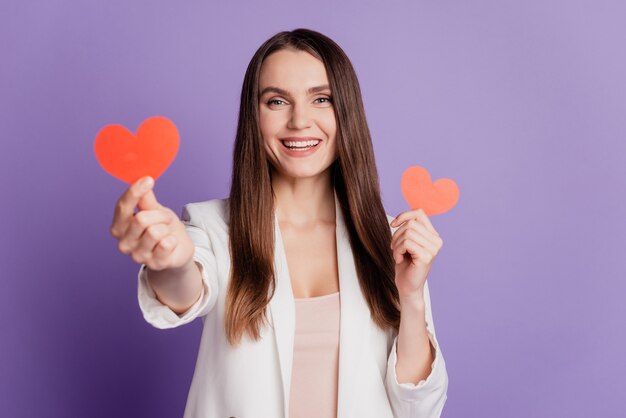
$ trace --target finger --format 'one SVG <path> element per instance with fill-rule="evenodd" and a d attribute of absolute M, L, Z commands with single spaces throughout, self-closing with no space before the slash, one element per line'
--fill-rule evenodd
<path fill-rule="evenodd" d="M 149 210 L 158 209 L 162 207 L 157 200 L 153 190 L 149 189 L 138 201 L 137 206 L 140 210 Z"/>
<path fill-rule="evenodd" d="M 420 209 L 416 211 L 416 213 L 417 219 L 421 221 L 426 227 L 430 232 L 437 236 L 439 236 L 439 235 L 430 221 L 424 210 Z"/>
<path fill-rule="evenodd" d="M 392 237 L 391 243 L 392 249 L 396 242 L 404 236 L 406 230 L 412 230 L 418 233 L 418 235 L 421 235 L 434 247 L 440 246 L 441 242 L 441 238 L 435 235 L 428 230 L 427 230 L 425 226 L 416 220 L 410 219 L 395 231 Z"/>
<path fill-rule="evenodd" d="M 403 222 L 411 218 L 414 218 L 412 209 L 408 211 L 402 212 L 393 219 L 391 223 L 391 226 L 396 227 L 401 226 Z"/>
<path fill-rule="evenodd" d="M 424 248 L 432 254 L 436 254 L 438 250 L 437 244 L 423 234 L 427 232 L 424 227 L 420 226 L 425 230 L 421 231 L 417 231 L 413 229 L 409 228 L 405 229 L 396 240 L 392 242 L 392 249 L 397 245 L 404 240 L 411 240 L 415 242 Z"/>
<path fill-rule="evenodd" d="M 416 243 L 410 240 L 404 240 L 396 248 L 393 253 L 396 264 L 400 263 L 404 260 L 405 254 L 409 254 L 413 261 L 419 261 L 427 264 L 432 261 L 433 257 L 430 253 Z"/>
<path fill-rule="evenodd" d="M 127 228 L 131 218 L 134 214 L 134 209 L 145 192 L 153 186 L 154 182 L 151 177 L 144 177 L 131 185 L 116 203 L 113 220 L 110 230 L 111 234 L 116 238 L 120 238 Z"/>
<path fill-rule="evenodd" d="M 419 221 L 425 225 L 433 234 L 438 235 L 432 224 L 425 213 L 423 209 L 419 208 L 420 209 L 411 210 L 403 212 L 396 217 L 390 224 L 393 227 L 397 227 L 410 219 L 415 219 Z"/>
<path fill-rule="evenodd" d="M 171 234 L 171 229 L 165 224 L 161 223 L 152 225 L 146 228 L 144 232 L 139 239 L 135 248 L 132 253 L 143 260 L 151 259 L 153 250 L 160 240 Z"/>
<path fill-rule="evenodd" d="M 129 222 L 127 229 L 119 241 L 118 246 L 119 250 L 125 254 L 129 254 L 137 247 L 139 239 L 147 228 L 155 224 L 165 224 L 170 225 L 173 220 L 172 214 L 170 212 L 163 210 L 148 210 L 138 212 Z"/>
<path fill-rule="evenodd" d="M 178 243 L 178 239 L 173 235 L 169 235 L 159 241 L 153 250 L 151 260 L 150 260 L 154 270 L 160 270 L 166 267 L 168 258 L 174 251 Z"/>

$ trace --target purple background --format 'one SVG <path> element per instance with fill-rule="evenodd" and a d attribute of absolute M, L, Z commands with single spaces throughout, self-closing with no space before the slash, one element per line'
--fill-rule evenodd
<path fill-rule="evenodd" d="M 623 1 L 436 1 L 415 3 L 346 1 L 287 2 L 129 1 L 3 1 L 0 6 L 0 79 L 1 269 L 0 416 L 9 417 L 181 417 L 195 362 L 201 322 L 163 332 L 145 323 L 136 302 L 136 263 L 118 252 L 109 231 L 114 203 L 126 187 L 100 169 L 93 155 L 93 137 L 106 124 L 121 123 L 134 131 L 147 116 L 165 115 L 178 125 L 182 143 L 178 158 L 155 186 L 158 199 L 179 214 L 184 203 L 227 196 L 241 81 L 252 54 L 263 41 L 278 31 L 306 27 L 326 33 L 344 48 L 358 72 L 373 138 L 386 211 L 394 215 L 407 209 L 399 188 L 402 170 L 417 164 L 425 166 L 435 178 L 450 177 L 460 185 L 461 199 L 452 211 L 432 218 L 445 243 L 429 278 L 434 318 L 451 380 L 444 417 L 618 417 L 624 413 L 626 317 L 624 239 L 626 235 L 626 57 L 626 7 Z"/>

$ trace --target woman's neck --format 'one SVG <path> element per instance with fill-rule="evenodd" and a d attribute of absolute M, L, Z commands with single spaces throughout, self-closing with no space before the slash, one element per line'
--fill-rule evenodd
<path fill-rule="evenodd" d="M 335 217 L 334 189 L 330 177 L 330 169 L 317 176 L 304 178 L 288 178 L 275 172 L 272 173 L 272 186 L 276 197 L 275 208 L 278 220 L 297 226 L 309 226 L 321 221 L 334 223 Z"/>

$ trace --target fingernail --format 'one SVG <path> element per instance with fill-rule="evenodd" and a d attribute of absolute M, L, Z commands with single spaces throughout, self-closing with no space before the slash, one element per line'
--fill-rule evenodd
<path fill-rule="evenodd" d="M 142 190 L 147 190 L 152 184 L 152 178 L 150 177 L 146 177 L 141 181 L 139 185 Z"/>

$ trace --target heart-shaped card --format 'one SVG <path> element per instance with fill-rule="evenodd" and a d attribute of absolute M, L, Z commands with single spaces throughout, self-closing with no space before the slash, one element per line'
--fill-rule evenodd
<path fill-rule="evenodd" d="M 122 125 L 109 125 L 102 128 L 96 137 L 94 147 L 96 158 L 106 172 L 126 183 L 131 184 L 145 176 L 150 176 L 155 180 L 165 171 L 175 158 L 179 148 L 179 135 L 176 127 L 168 118 L 156 116 L 147 119 L 140 125 L 135 135 Z"/>
<path fill-rule="evenodd" d="M 442 178 L 432 182 L 431 177 L 427 170 L 423 167 L 419 166 L 413 166 L 404 171 L 401 181 L 401 189 L 404 197 L 412 209 L 422 208 L 428 216 L 439 214 L 450 210 L 455 206 L 459 198 L 459 189 L 456 183 L 452 179 Z"/>

